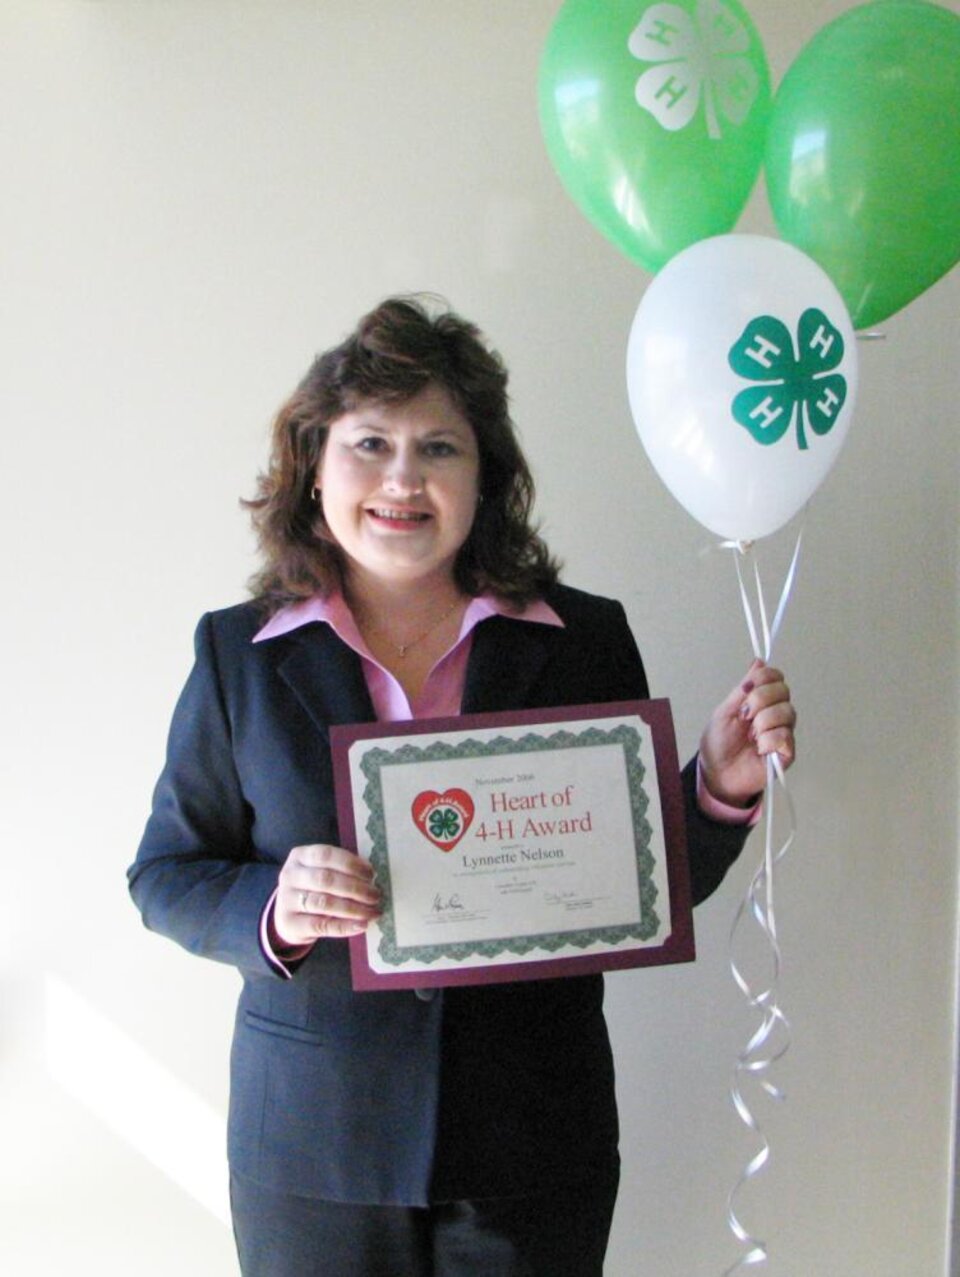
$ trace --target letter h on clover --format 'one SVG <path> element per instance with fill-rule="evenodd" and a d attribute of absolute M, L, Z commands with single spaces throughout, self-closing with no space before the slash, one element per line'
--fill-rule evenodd
<path fill-rule="evenodd" d="M 818 308 L 804 310 L 798 323 L 796 355 L 790 331 L 780 319 L 766 315 L 753 319 L 728 354 L 729 365 L 737 375 L 756 383 L 738 393 L 732 403 L 733 417 L 762 445 L 772 445 L 781 439 L 795 419 L 798 449 L 808 449 L 804 422 L 820 437 L 832 430 L 847 397 L 847 380 L 842 374 L 834 372 L 844 357 L 844 343 L 842 335 Z"/>

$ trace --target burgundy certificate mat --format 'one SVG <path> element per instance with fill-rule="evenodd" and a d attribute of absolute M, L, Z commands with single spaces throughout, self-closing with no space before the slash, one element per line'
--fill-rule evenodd
<path fill-rule="evenodd" d="M 370 859 L 384 897 L 384 913 L 365 933 L 350 940 L 353 986 L 360 990 L 439 986 L 523 980 L 693 960 L 695 954 L 679 768 L 669 702 L 650 700 L 404 722 L 334 726 L 331 733 L 341 841 Z"/>

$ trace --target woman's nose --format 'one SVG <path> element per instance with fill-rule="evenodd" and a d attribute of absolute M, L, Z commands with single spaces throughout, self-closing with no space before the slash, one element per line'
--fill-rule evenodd
<path fill-rule="evenodd" d="M 397 451 L 391 459 L 384 478 L 384 483 L 388 490 L 399 494 L 414 495 L 423 490 L 423 474 L 419 458 L 413 450 L 402 449 Z"/>

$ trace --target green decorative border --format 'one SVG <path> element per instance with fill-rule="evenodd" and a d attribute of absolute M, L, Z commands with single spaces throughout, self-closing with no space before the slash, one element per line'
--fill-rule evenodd
<path fill-rule="evenodd" d="M 437 740 L 424 747 L 407 743 L 391 751 L 378 746 L 365 751 L 359 766 L 367 780 L 362 797 L 370 814 L 365 828 L 372 841 L 370 856 L 384 900 L 384 912 L 380 923 L 382 938 L 377 952 L 387 965 L 399 966 L 412 961 L 428 964 L 444 957 L 461 961 L 473 956 L 492 958 L 508 952 L 522 956 L 537 948 L 553 952 L 569 945 L 584 949 L 598 942 L 612 946 L 630 939 L 645 941 L 655 937 L 661 925 L 654 905 L 658 893 L 652 877 L 655 861 L 649 846 L 653 830 L 645 816 L 649 801 L 643 786 L 645 769 L 640 758 L 641 736 L 636 729 L 622 724 L 605 731 L 592 726 L 577 734 L 564 729 L 547 736 L 529 733 L 517 739 L 500 737 L 486 743 L 470 738 L 457 745 Z M 389 766 L 589 747 L 617 744 L 623 749 L 634 834 L 641 918 L 634 924 L 481 941 L 398 947 L 391 904 L 392 896 L 381 774 Z"/>

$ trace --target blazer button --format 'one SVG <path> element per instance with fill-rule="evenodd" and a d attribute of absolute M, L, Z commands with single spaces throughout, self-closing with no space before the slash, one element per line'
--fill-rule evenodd
<path fill-rule="evenodd" d="M 432 1001 L 436 995 L 437 989 L 432 987 L 428 988 L 423 988 L 417 987 L 414 991 L 418 999 L 427 1002 Z"/>

